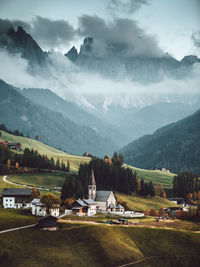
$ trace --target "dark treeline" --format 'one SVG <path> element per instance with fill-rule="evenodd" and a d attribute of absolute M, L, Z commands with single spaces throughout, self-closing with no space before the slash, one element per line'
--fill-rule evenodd
<path fill-rule="evenodd" d="M 20 136 L 24 137 L 23 133 L 18 130 L 13 130 L 15 131 L 9 130 L 8 130 L 6 126 L 4 124 L 0 124 L 0 130 L 1 130 L 14 135 L 16 136 Z"/>
<path fill-rule="evenodd" d="M 145 184 L 143 180 L 139 181 L 136 176 L 136 173 L 133 173 L 131 169 L 122 167 L 123 159 L 121 155 L 118 156 L 115 152 L 112 159 L 112 164 L 107 164 L 104 159 L 94 158 L 92 159 L 89 164 L 81 164 L 77 175 L 73 174 L 72 176 L 67 178 L 63 186 L 62 191 L 62 195 L 61 197 L 63 200 L 70 197 L 76 197 L 74 198 L 83 197 L 87 197 L 88 191 L 88 186 L 90 183 L 92 169 L 94 172 L 97 188 L 97 190 L 108 190 L 117 191 L 126 194 L 137 193 L 143 196 L 151 196 L 155 195 L 153 186 L 152 182 L 146 183 Z"/>
<path fill-rule="evenodd" d="M 182 172 L 184 173 L 179 173 L 178 175 L 174 177 L 173 182 L 173 192 L 174 196 L 178 197 L 182 197 L 186 199 L 188 198 L 188 194 L 200 191 L 200 181 L 197 176 L 197 175 L 190 172 Z"/>
<path fill-rule="evenodd" d="M 3 145 L 0 145 L 0 174 L 8 173 L 11 168 L 18 169 L 22 167 L 33 168 L 37 168 L 38 170 L 43 169 L 54 170 L 58 170 L 68 172 L 70 171 L 70 167 L 69 160 L 67 165 L 66 167 L 63 161 L 61 162 L 57 159 L 56 163 L 53 158 L 48 158 L 47 156 L 41 155 L 36 151 L 25 148 L 23 154 L 18 154 L 11 152 L 8 148 Z"/>

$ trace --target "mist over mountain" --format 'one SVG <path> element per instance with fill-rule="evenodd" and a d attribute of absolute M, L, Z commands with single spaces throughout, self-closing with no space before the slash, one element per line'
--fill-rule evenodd
<path fill-rule="evenodd" d="M 195 173 L 200 174 L 200 109 L 198 111 L 182 120 L 175 123 L 170 124 L 158 130 L 152 135 L 147 135 L 139 139 L 132 142 L 126 146 L 121 150 L 125 157 L 125 162 L 134 166 L 144 168 L 151 169 L 156 168 L 160 168 L 164 167 L 175 173 L 185 171 L 190 171 Z"/>
<path fill-rule="evenodd" d="M 34 41 L 32 37 L 27 33 L 24 30 L 20 25 L 15 32 L 13 26 L 6 23 L 9 25 L 1 25 L 0 30 L 0 48 L 2 48 L 6 49 L 9 53 L 14 54 L 19 53 L 17 54 L 21 54 L 22 58 L 27 59 L 29 63 L 29 67 L 30 67 L 35 70 L 39 67 L 44 67 L 47 62 L 47 57 L 48 57 L 47 53 L 42 50 L 39 46 L 36 41 Z M 2 19 L 0 22 L 2 23 Z"/>
<path fill-rule="evenodd" d="M 60 112 L 59 118 L 64 121 L 58 127 L 60 139 L 55 141 L 56 136 L 47 137 L 47 129 L 41 129 L 40 135 L 44 137 L 44 141 L 52 145 L 61 147 L 73 153 L 81 153 L 87 151 L 103 155 L 107 148 L 109 153 L 146 134 L 150 134 L 159 128 L 169 123 L 174 122 L 187 116 L 199 108 L 200 100 L 199 95 L 200 69 L 199 58 L 195 56 L 186 56 L 180 61 L 165 53 L 160 49 L 153 37 L 147 35 L 139 28 L 135 22 L 127 20 L 116 20 L 109 25 L 92 17 L 82 17 L 80 31 L 80 36 L 90 32 L 94 34 L 94 38 L 90 37 L 85 38 L 79 52 L 74 46 L 65 55 L 55 52 L 44 52 L 33 38 L 20 25 L 16 30 L 8 21 L 0 26 L 0 61 L 4 63 L 4 68 L 0 68 L 0 77 L 8 83 L 20 88 L 49 88 L 50 90 L 33 89 L 18 91 L 25 96 L 26 101 L 31 101 L 35 108 L 39 106 L 43 115 L 48 107 L 50 124 L 55 124 L 56 118 L 55 112 Z M 129 40 L 127 35 L 118 36 L 118 31 L 129 24 L 131 31 L 142 34 L 142 42 L 148 42 L 138 50 L 132 50 L 132 47 L 141 45 L 141 40 L 134 36 Z M 14 120 L 7 118 L 6 126 L 11 129 L 16 128 L 26 133 L 31 129 L 33 135 L 39 134 L 35 132 L 36 125 L 32 129 L 29 124 L 19 120 L 19 127 L 15 124 Z M 88 129 L 89 135 L 71 145 L 66 141 L 68 145 L 64 145 L 66 130 L 72 137 L 74 130 L 76 134 L 87 131 L 82 129 Z M 102 23 L 101 27 L 106 34 L 101 37 L 100 31 L 91 32 L 91 23 L 95 22 L 94 18 Z M 72 125 L 68 129 L 66 124 Z M 50 113 L 54 119 L 50 119 Z M 63 123 L 66 119 L 69 123 Z"/>
<path fill-rule="evenodd" d="M 0 101 L 0 123 L 6 125 L 10 130 L 18 129 L 26 135 L 29 134 L 33 139 L 37 135 L 39 135 L 41 141 L 54 147 L 59 148 L 73 154 L 82 154 L 85 152 L 90 152 L 99 156 L 104 156 L 107 152 L 111 153 L 115 150 L 117 146 L 111 139 L 98 135 L 95 131 L 88 127 L 79 125 L 65 117 L 60 113 L 49 109 L 40 105 L 37 105 L 21 94 L 20 95 L 20 90 L 0 80 L 0 92 L 1 96 Z"/>
<path fill-rule="evenodd" d="M 127 47 L 124 45 L 107 44 L 107 45 L 103 52 L 99 50 L 99 44 L 96 40 L 91 37 L 86 37 L 84 41 L 79 53 L 77 51 L 75 47 L 74 47 L 65 54 L 70 60 L 74 62 L 84 70 L 95 73 L 99 73 L 108 78 L 119 80 L 125 77 L 130 78 L 128 79 L 142 83 L 158 82 L 167 77 L 175 79 L 182 79 L 185 75 L 189 77 L 190 72 L 192 67 L 194 63 L 200 63 L 200 59 L 195 56 L 186 56 L 180 61 L 167 54 L 163 54 L 158 56 L 149 54 L 143 55 L 135 55 L 127 54 Z"/>
<path fill-rule="evenodd" d="M 94 130 L 97 134 L 103 137 L 112 139 L 117 146 L 122 146 L 127 143 L 127 135 L 121 131 L 117 128 L 106 122 L 102 120 L 87 112 L 76 104 L 63 99 L 51 91 L 47 89 L 35 89 L 24 89 L 20 92 L 27 98 L 33 102 L 54 111 L 61 113 L 65 117 L 69 119 L 79 125 L 83 126 L 87 126 Z"/>

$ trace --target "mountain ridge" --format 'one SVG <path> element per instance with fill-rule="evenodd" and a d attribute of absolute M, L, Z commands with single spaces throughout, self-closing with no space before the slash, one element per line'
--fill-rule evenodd
<path fill-rule="evenodd" d="M 1 94 L 0 105 L 0 113 L 4 115 L 0 117 L 0 122 L 10 129 L 12 130 L 17 129 L 21 131 L 25 134 L 30 134 L 33 138 L 37 135 L 39 135 L 42 141 L 56 148 L 61 148 L 69 153 L 78 154 L 82 154 L 85 152 L 90 152 L 99 156 L 103 156 L 107 153 L 111 153 L 115 150 L 116 146 L 110 139 L 99 136 L 95 131 L 85 126 L 80 126 L 65 117 L 60 113 L 56 112 L 35 104 L 21 94 L 11 86 L 10 86 L 0 79 L 0 90 Z"/>
<path fill-rule="evenodd" d="M 177 122 L 168 125 L 161 128 L 156 131 L 151 135 L 146 135 L 130 143 L 119 151 L 124 154 L 125 162 L 136 167 L 148 169 L 167 167 L 171 172 L 190 171 L 195 172 L 200 175 L 200 109 L 193 114 Z"/>

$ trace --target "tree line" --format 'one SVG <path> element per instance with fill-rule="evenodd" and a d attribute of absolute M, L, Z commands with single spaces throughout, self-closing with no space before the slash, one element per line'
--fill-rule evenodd
<path fill-rule="evenodd" d="M 174 196 L 183 198 L 188 199 L 188 195 L 196 192 L 197 194 L 200 190 L 200 181 L 196 174 L 194 174 L 190 172 L 182 172 L 175 176 L 173 180 L 173 192 Z"/>
<path fill-rule="evenodd" d="M 8 148 L 3 145 L 0 145 L 0 174 L 4 174 L 8 173 L 12 169 L 18 170 L 21 167 L 33 168 L 37 168 L 39 172 L 41 169 L 56 170 L 67 172 L 71 171 L 70 170 L 70 164 L 68 160 L 67 165 L 65 165 L 63 161 L 60 162 L 57 158 L 56 162 L 52 156 L 50 159 L 47 156 L 41 155 L 36 151 L 32 149 L 25 148 L 23 154 L 19 154 L 11 152 Z"/>
<path fill-rule="evenodd" d="M 63 184 L 61 196 L 62 200 L 72 197 L 76 198 L 87 197 L 88 191 L 88 186 L 91 181 L 91 173 L 93 169 L 95 177 L 97 188 L 97 190 L 108 190 L 117 191 L 122 193 L 127 194 L 137 193 L 143 196 L 155 196 L 155 191 L 152 182 L 145 183 L 143 179 L 137 179 L 137 174 L 133 172 L 130 168 L 123 167 L 123 156 L 119 155 L 115 152 L 112 157 L 111 161 L 107 161 L 108 157 L 107 155 L 104 159 L 96 158 L 92 158 L 89 164 L 81 164 L 79 168 L 78 174 L 72 174 L 66 178 L 65 183 Z"/>
<path fill-rule="evenodd" d="M 16 136 L 20 136 L 24 137 L 24 134 L 18 130 L 15 130 L 11 131 L 13 130 L 8 130 L 6 126 L 4 124 L 0 124 L 0 130 L 1 130 Z M 0 132 L 0 138 L 1 136 L 1 131 Z"/>

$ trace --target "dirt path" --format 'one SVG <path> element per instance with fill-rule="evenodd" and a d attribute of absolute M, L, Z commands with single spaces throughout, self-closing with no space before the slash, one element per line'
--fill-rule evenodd
<path fill-rule="evenodd" d="M 15 228 L 5 230 L 1 231 L 0 230 L 0 234 L 1 234 L 5 233 L 19 230 L 23 229 L 30 228 L 36 225 L 37 224 L 31 224 L 33 225 L 29 225 Z"/>

